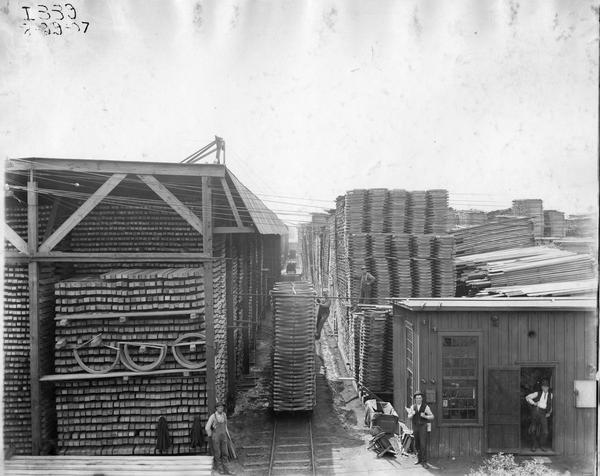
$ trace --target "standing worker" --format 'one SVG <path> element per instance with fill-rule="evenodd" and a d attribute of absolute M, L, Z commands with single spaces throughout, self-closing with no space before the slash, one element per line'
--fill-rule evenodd
<path fill-rule="evenodd" d="M 315 339 L 318 340 L 320 339 L 322 328 L 330 313 L 331 302 L 328 296 L 328 291 L 323 289 L 323 296 L 321 299 L 317 299 L 318 306 L 317 321 Z"/>
<path fill-rule="evenodd" d="M 220 402 L 217 402 L 216 407 L 216 412 L 211 415 L 208 420 L 205 427 L 208 436 L 212 441 L 212 446 L 215 466 L 217 471 L 221 474 L 229 475 L 230 473 L 225 464 L 227 460 L 228 450 L 228 442 L 227 417 L 224 411 L 224 404 Z"/>
<path fill-rule="evenodd" d="M 547 451 L 546 445 L 548 434 L 548 418 L 552 415 L 553 401 L 553 394 L 550 389 L 548 380 L 544 379 L 541 383 L 541 391 L 534 392 L 526 396 L 526 401 L 531 407 L 531 423 L 529 429 L 529 433 L 531 437 L 531 449 L 534 453 L 538 447 L 543 451 Z"/>
<path fill-rule="evenodd" d="M 412 420 L 412 426 L 416 452 L 417 450 L 417 462 L 414 464 L 421 464 L 425 467 L 427 467 L 428 424 L 435 418 L 426 402 L 424 400 L 424 394 L 421 392 L 416 392 L 413 397 L 414 404 L 409 408 L 406 408 L 408 418 Z"/>
<path fill-rule="evenodd" d="M 372 285 L 376 280 L 374 276 L 367 271 L 367 267 L 363 265 L 361 268 L 360 285 L 360 289 L 359 304 L 367 304 L 371 302 L 372 288 L 371 290 Z"/>

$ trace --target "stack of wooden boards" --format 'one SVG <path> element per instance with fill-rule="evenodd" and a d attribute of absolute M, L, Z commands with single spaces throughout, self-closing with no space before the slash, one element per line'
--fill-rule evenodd
<path fill-rule="evenodd" d="M 544 210 L 544 236 L 552 237 L 561 238 L 565 237 L 567 229 L 564 213 L 556 210 Z"/>
<path fill-rule="evenodd" d="M 316 327 L 316 294 L 312 286 L 306 282 L 277 282 L 271 292 L 273 303 L 273 386 L 273 408 L 274 412 L 291 411 L 311 411 L 316 404 L 316 388 L 315 347 L 314 343 Z"/>
<path fill-rule="evenodd" d="M 525 217 L 499 216 L 485 224 L 452 231 L 455 238 L 455 252 L 457 256 L 469 255 L 512 248 L 532 246 L 534 242 L 533 230 L 533 226 L 530 218 Z"/>
<path fill-rule="evenodd" d="M 193 228 L 167 205 L 163 203 L 156 202 L 150 207 L 138 207 L 106 204 L 102 203 L 95 208 L 70 234 L 70 243 L 73 251 L 100 252 L 109 252 L 117 249 L 121 252 L 178 252 L 182 251 L 193 252 L 202 251 L 202 239 Z M 201 213 L 199 208 L 188 205 L 199 217 Z"/>
<path fill-rule="evenodd" d="M 56 288 L 60 301 L 57 306 L 56 342 L 54 372 L 68 378 L 55 382 L 58 446 L 62 454 L 152 454 L 156 443 L 156 426 L 161 415 L 166 418 L 172 440 L 171 451 L 176 454 L 190 452 L 189 436 L 194 416 L 206 422 L 206 382 L 204 373 L 189 373 L 176 358 L 170 347 L 157 370 L 182 369 L 182 374 L 133 376 L 127 380 L 104 373 L 102 378 L 71 380 L 69 376 L 83 372 L 75 357 L 74 347 L 80 360 L 94 372 L 115 371 L 128 371 L 117 358 L 117 348 L 123 350 L 122 343 L 128 343 L 128 355 L 137 366 L 148 366 L 160 359 L 160 345 L 171 345 L 186 334 L 201 335 L 204 329 L 203 274 L 200 268 L 138 269 L 116 270 L 93 277 L 76 277 L 57 283 Z M 200 338 L 189 338 L 190 344 L 178 347 L 181 356 L 188 362 L 201 365 L 205 359 L 205 346 Z M 180 316 L 169 315 L 165 309 L 190 311 Z M 122 319 L 103 317 L 114 311 L 122 314 Z M 127 318 L 127 312 L 139 315 Z"/>
<path fill-rule="evenodd" d="M 30 361 L 29 288 L 29 273 L 27 264 L 14 264 L 4 263 L 3 309 L 4 389 L 3 401 L 4 413 L 3 427 L 5 448 L 10 448 L 17 454 L 32 454 L 31 436 Z M 55 267 L 48 264 L 41 264 L 38 285 L 40 299 L 38 305 L 39 312 L 40 346 L 45 350 L 54 348 L 54 298 L 53 287 L 57 280 Z M 7 204 L 5 211 L 5 221 L 23 240 L 27 242 L 27 206 Z M 44 398 L 40 403 L 42 422 L 42 438 L 49 438 L 52 433 L 55 419 L 52 392 L 42 387 L 42 391 L 50 398 Z M 51 211 L 51 206 L 41 205 L 38 208 L 38 242 L 42 242 Z M 51 354 L 43 350 L 40 354 L 41 372 L 50 371 L 52 366 Z M 3 249 L 13 251 L 15 247 L 6 240 Z"/>
<path fill-rule="evenodd" d="M 392 371 L 393 355 L 392 324 L 392 315 L 391 308 L 386 306 L 372 306 L 352 313 L 357 333 L 354 340 L 355 344 L 355 352 L 359 359 L 355 364 L 357 371 L 359 384 L 379 395 L 393 393 L 393 375 Z"/>
<path fill-rule="evenodd" d="M 557 282 L 580 281 L 595 278 L 595 262 L 591 255 L 574 253 L 554 248 L 540 246 L 509 249 L 479 254 L 460 256 L 456 258 L 459 286 L 462 294 L 473 295 L 488 295 L 495 292 L 485 289 L 490 288 L 508 287 Z"/>
<path fill-rule="evenodd" d="M 544 218 L 543 203 L 541 199 L 525 199 L 521 200 L 513 200 L 512 207 L 513 214 L 517 216 L 529 217 L 533 223 L 533 232 L 535 237 L 539 237 L 544 236 Z"/>
<path fill-rule="evenodd" d="M 56 315 L 88 312 L 135 311 L 189 309 L 201 309 L 204 305 L 204 293 L 202 277 L 203 270 L 199 268 L 136 269 L 134 269 L 113 270 L 98 276 L 76 277 L 62 281 L 56 285 Z"/>

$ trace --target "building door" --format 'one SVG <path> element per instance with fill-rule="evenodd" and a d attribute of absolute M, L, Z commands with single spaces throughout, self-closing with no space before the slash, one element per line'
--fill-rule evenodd
<path fill-rule="evenodd" d="M 487 374 L 486 402 L 487 410 L 487 447 L 489 452 L 518 452 L 520 448 L 521 409 L 520 404 L 520 367 L 514 368 L 489 368 Z"/>

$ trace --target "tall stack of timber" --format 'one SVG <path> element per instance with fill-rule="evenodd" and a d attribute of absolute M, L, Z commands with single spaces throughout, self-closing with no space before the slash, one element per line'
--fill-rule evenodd
<path fill-rule="evenodd" d="M 4 367 L 3 426 L 5 448 L 9 448 L 14 454 L 30 454 L 32 450 L 31 428 L 30 365 L 29 271 L 27 264 L 4 263 L 3 328 Z M 51 349 L 53 345 L 54 321 L 54 298 L 53 287 L 57 279 L 57 271 L 55 265 L 43 264 L 40 268 L 38 283 L 39 293 L 39 314 L 40 343 L 44 349 Z M 27 208 L 20 203 L 7 203 L 5 214 L 5 221 L 20 238 L 27 242 Z M 55 425 L 56 417 L 54 409 L 53 395 L 50 391 L 47 398 L 40 402 L 41 418 L 41 433 L 43 442 L 55 439 Z M 44 232 L 52 215 L 52 206 L 40 205 L 38 209 L 38 243 L 44 240 Z M 52 357 L 46 352 L 41 352 L 40 359 L 42 372 L 50 372 L 52 368 Z M 6 240 L 3 248 L 8 251 L 12 251 L 16 248 Z"/>
<path fill-rule="evenodd" d="M 413 295 L 421 297 L 431 297 L 433 294 L 433 284 L 432 246 L 434 235 L 413 235 L 412 240 L 412 250 L 411 269 L 413 289 Z"/>
<path fill-rule="evenodd" d="M 314 337 L 316 329 L 316 294 L 313 288 L 308 282 L 277 282 L 272 292 L 274 308 L 273 313 L 273 352 L 272 356 L 273 364 L 273 408 L 274 412 L 291 411 L 308 411 L 313 409 L 316 404 L 316 378 Z"/>
<path fill-rule="evenodd" d="M 392 234 L 390 241 L 390 253 L 392 257 L 392 296 L 397 297 L 409 297 L 413 295 L 413 284 L 411 274 L 411 235 L 404 233 L 400 234 Z"/>
<path fill-rule="evenodd" d="M 360 322 L 359 329 L 359 334 L 356 345 L 359 357 L 358 370 L 358 383 L 378 395 L 391 394 L 393 390 L 392 361 L 393 363 L 392 318 L 389 308 L 380 306 L 367 308 L 355 314 L 355 318 Z"/>
<path fill-rule="evenodd" d="M 562 238 L 566 236 L 566 224 L 565 217 L 564 213 L 556 210 L 544 210 L 544 236 Z"/>
<path fill-rule="evenodd" d="M 151 454 L 156 444 L 156 427 L 161 416 L 166 418 L 172 439 L 172 451 L 176 454 L 189 453 L 189 436 L 194 417 L 199 416 L 205 421 L 207 417 L 206 404 L 204 313 L 204 295 L 201 268 L 169 268 L 150 270 L 133 269 L 119 270 L 86 278 L 72 278 L 56 284 L 56 335 L 54 372 L 65 379 L 55 379 L 58 443 L 59 452 L 66 454 Z M 118 372 L 139 373 L 141 378 L 124 379 Z"/>
<path fill-rule="evenodd" d="M 570 214 L 566 220 L 567 228 L 567 236 L 576 237 L 596 237 L 598 230 L 598 220 L 596 215 L 590 214 Z"/>
<path fill-rule="evenodd" d="M 407 216 L 408 210 L 409 194 L 406 190 L 396 189 L 389 190 L 389 202 L 388 206 L 389 220 L 388 218 L 389 227 L 388 231 L 394 234 L 402 234 L 407 232 Z"/>
<path fill-rule="evenodd" d="M 483 225 L 456 230 L 453 233 L 455 240 L 455 252 L 457 256 L 467 255 L 520 247 L 527 247 L 533 245 L 534 240 L 533 231 L 533 226 L 530 218 L 524 217 L 499 216 Z"/>
<path fill-rule="evenodd" d="M 428 190 L 426 193 L 426 220 L 425 233 L 440 234 L 445 234 L 448 230 L 449 210 L 448 201 L 449 199 L 447 190 L 443 190 Z"/>
<path fill-rule="evenodd" d="M 412 234 L 424 234 L 426 229 L 427 191 L 413 191 L 409 193 L 407 222 L 406 231 Z"/>
<path fill-rule="evenodd" d="M 456 269 L 454 261 L 454 235 L 439 235 L 435 237 L 433 245 L 433 296 L 438 297 L 454 297 L 456 293 Z"/>
<path fill-rule="evenodd" d="M 513 200 L 512 206 L 513 214 L 517 216 L 523 216 L 531 218 L 533 225 L 533 232 L 535 237 L 539 237 L 544 236 L 544 219 L 543 204 L 541 199 L 525 199 L 523 200 Z"/>

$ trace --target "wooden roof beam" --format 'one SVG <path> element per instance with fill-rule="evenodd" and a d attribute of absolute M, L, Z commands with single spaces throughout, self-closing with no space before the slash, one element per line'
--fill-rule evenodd
<path fill-rule="evenodd" d="M 235 203 L 230 189 L 225 177 L 222 177 L 220 180 L 228 202 L 234 216 L 237 226 L 241 228 L 243 225 L 242 221 L 240 217 L 239 212 Z"/>
<path fill-rule="evenodd" d="M 150 188 L 191 226 L 202 235 L 204 234 L 204 227 L 202 221 L 184 204 L 176 197 L 161 183 L 152 175 L 138 175 L 139 179 L 146 184 Z"/>
<path fill-rule="evenodd" d="M 93 173 L 115 173 L 157 175 L 190 176 L 203 177 L 201 176 L 225 177 L 225 166 L 221 164 L 193 164 L 161 163 L 126 161 L 79 159 L 29 158 L 16 158 L 7 160 L 5 171 L 9 173 L 13 171 L 34 170 L 43 171 Z"/>
<path fill-rule="evenodd" d="M 126 174 L 114 174 L 93 194 L 40 246 L 39 252 L 49 252 L 78 224 L 126 177 Z"/>

